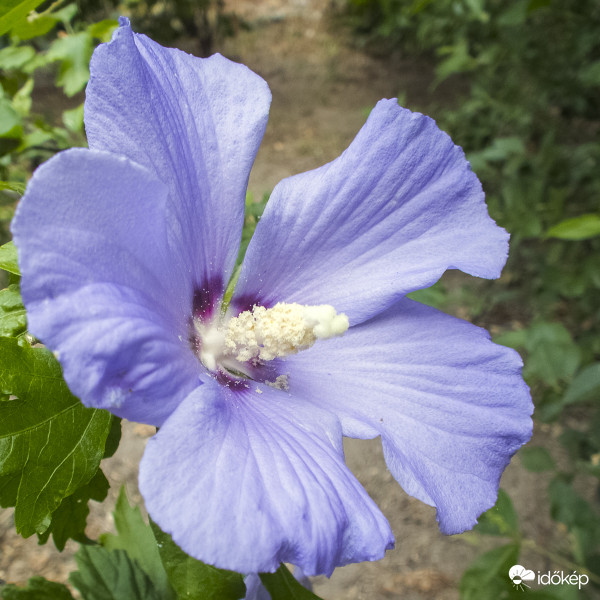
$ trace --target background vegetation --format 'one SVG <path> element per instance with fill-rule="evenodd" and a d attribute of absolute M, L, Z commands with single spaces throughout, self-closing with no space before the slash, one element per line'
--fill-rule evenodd
<path fill-rule="evenodd" d="M 495 339 L 520 351 L 525 359 L 524 374 L 533 392 L 536 422 L 550 423 L 560 420 L 563 430 L 560 440 L 571 461 L 559 469 L 546 447 L 533 447 L 522 449 L 523 464 L 534 471 L 547 470 L 554 473 L 548 488 L 552 518 L 566 527 L 563 546 L 538 550 L 553 557 L 554 565 L 588 572 L 596 587 L 600 581 L 600 520 L 598 514 L 598 479 L 600 475 L 600 40 L 600 2 L 590 0 L 350 0 L 350 14 L 363 42 L 412 55 L 427 55 L 435 61 L 436 84 L 451 78 L 462 92 L 452 108 L 442 109 L 439 123 L 465 151 L 486 192 L 490 214 L 511 233 L 511 254 L 502 280 L 461 291 L 461 300 L 480 323 L 505 323 L 506 327 Z M 515 563 L 524 541 L 507 496 L 478 530 L 510 539 L 503 552 L 496 550 L 483 556 L 466 571 L 461 584 L 462 598 L 502 598 L 513 593 L 504 573 Z M 442 306 L 451 299 L 440 284 L 424 298 Z M 492 570 L 498 574 L 482 590 L 480 574 Z M 572 486 L 577 481 L 587 489 L 587 502 Z M 574 593 L 567 589 L 546 588 L 544 595 Z M 575 597 L 584 597 L 586 592 L 577 591 Z"/>

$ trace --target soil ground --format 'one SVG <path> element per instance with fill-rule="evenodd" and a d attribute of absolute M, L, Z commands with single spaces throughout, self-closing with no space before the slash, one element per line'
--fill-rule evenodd
<path fill-rule="evenodd" d="M 454 91 L 450 88 L 431 91 L 432 66 L 397 55 L 375 58 L 356 48 L 348 31 L 332 19 L 325 3 L 315 0 L 264 0 L 260 2 L 230 0 L 227 6 L 243 18 L 250 27 L 218 45 L 222 53 L 249 66 L 269 83 L 273 96 L 270 120 L 248 187 L 258 198 L 284 177 L 316 167 L 335 158 L 344 150 L 363 124 L 368 110 L 381 98 L 400 96 L 406 106 L 435 115 L 434 105 L 447 101 Z M 331 578 L 315 578 L 313 590 L 327 600 L 387 600 L 395 598 L 406 600 L 457 600 L 460 575 L 472 559 L 495 542 L 472 535 L 445 537 L 438 530 L 433 509 L 405 495 L 386 468 L 378 440 L 366 441 L 346 440 L 347 463 L 389 519 L 397 539 L 396 548 L 378 562 L 353 565 L 336 570 Z M 33 537 L 25 541 L 14 533 L 11 511 L 0 512 L 0 579 L 22 583 L 35 573 L 63 583 L 75 565 L 72 557 L 77 545 L 69 542 L 65 553 L 59 554 L 50 543 L 39 547 Z M 120 486 L 125 483 L 131 501 L 142 503 L 137 487 L 137 465 L 153 428 L 126 422 L 122 442 L 117 454 L 102 465 L 112 484 L 109 500 L 100 505 L 93 503 L 88 533 L 91 538 L 113 527 L 111 513 Z M 545 476 L 524 471 L 516 457 L 501 481 L 515 503 L 527 535 L 542 546 L 562 535 L 548 516 Z M 533 443 L 556 449 L 559 428 L 538 429 Z M 522 558 L 531 569 L 548 569 L 554 565 L 534 554 Z"/>

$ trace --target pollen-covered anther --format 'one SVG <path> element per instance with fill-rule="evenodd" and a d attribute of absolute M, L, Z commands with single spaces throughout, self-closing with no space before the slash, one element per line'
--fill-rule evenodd
<path fill-rule="evenodd" d="M 256 306 L 250 311 L 244 311 L 236 317 L 229 320 L 225 334 L 225 353 L 242 362 L 257 358 L 266 361 L 296 353 L 310 347 L 319 339 L 325 339 L 343 335 L 350 326 L 346 314 L 338 314 L 331 305 L 307 306 L 294 303 L 279 303 L 271 308 Z"/>

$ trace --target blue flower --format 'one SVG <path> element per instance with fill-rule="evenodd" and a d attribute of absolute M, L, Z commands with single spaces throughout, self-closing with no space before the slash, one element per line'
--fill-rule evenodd
<path fill-rule="evenodd" d="M 343 462 L 342 437 L 381 438 L 388 468 L 408 493 L 435 507 L 442 532 L 455 533 L 473 527 L 478 516 L 495 503 L 500 475 L 517 449 L 530 438 L 532 406 L 516 352 L 493 344 L 485 331 L 405 298 L 408 292 L 432 285 L 448 267 L 482 277 L 497 278 L 506 259 L 508 235 L 488 217 L 481 187 L 459 148 L 428 118 L 399 107 L 396 100 L 381 100 L 351 145 L 338 159 L 318 169 L 286 179 L 275 188 L 247 252 L 228 310 L 221 303 L 235 264 L 244 216 L 244 199 L 249 173 L 267 122 L 271 94 L 262 78 L 219 55 L 200 60 L 134 33 L 125 18 L 110 44 L 100 46 L 93 56 L 84 119 L 90 148 L 62 152 L 35 171 L 12 225 L 23 275 L 22 290 L 32 332 L 57 354 L 71 390 L 88 406 L 105 408 L 120 416 L 161 427 L 148 445 L 140 467 L 140 487 L 150 515 L 189 554 L 213 565 L 246 573 L 274 571 L 282 561 L 298 565 L 307 575 L 330 574 L 337 565 L 381 558 L 394 542 L 388 522 Z"/>

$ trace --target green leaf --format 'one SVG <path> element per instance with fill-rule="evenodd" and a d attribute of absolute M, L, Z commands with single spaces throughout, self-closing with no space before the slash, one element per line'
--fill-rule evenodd
<path fill-rule="evenodd" d="M 508 575 L 508 571 L 513 565 L 517 564 L 520 548 L 518 544 L 512 543 L 494 549 L 483 554 L 474 560 L 466 569 L 461 579 L 459 587 L 461 600 L 497 600 L 506 596 L 511 590 L 512 584 Z"/>
<path fill-rule="evenodd" d="M 567 240 L 578 241 L 588 239 L 593 237 L 600 236 L 600 215 L 596 214 L 585 214 L 578 217 L 567 219 L 550 228 L 546 233 L 546 237 L 552 237 Z"/>
<path fill-rule="evenodd" d="M 176 597 L 163 566 L 154 534 L 151 528 L 144 520 L 138 507 L 131 507 L 127 499 L 125 488 L 122 486 L 113 515 L 117 534 L 104 534 L 101 538 L 101 544 L 110 551 L 120 549 L 126 551 L 129 557 L 135 560 L 148 575 L 161 598 L 167 599 Z"/>
<path fill-rule="evenodd" d="M 215 568 L 190 557 L 179 548 L 168 534 L 164 533 L 154 522 L 149 521 L 159 549 L 160 557 L 170 582 L 178 597 L 193 600 L 238 600 L 244 597 L 246 589 L 241 574 Z"/>
<path fill-rule="evenodd" d="M 15 511 L 16 530 L 26 538 L 34 533 L 42 533 L 51 525 L 51 515 L 64 499 L 89 482 L 96 472 L 104 452 L 105 442 L 111 424 L 111 415 L 106 411 L 86 408 L 70 393 L 62 376 L 61 367 L 48 349 L 20 346 L 15 338 L 0 338 L 0 393 L 15 398 L 0 402 L 0 476 L 20 475 Z"/>
<path fill-rule="evenodd" d="M 495 506 L 490 509 L 479 517 L 478 523 L 474 530 L 487 535 L 517 537 L 520 533 L 519 528 L 518 517 L 511 500 L 509 496 L 504 490 L 500 489 L 498 494 L 498 498 Z"/>
<path fill-rule="evenodd" d="M 268 591 L 272 600 L 320 600 L 320 598 L 299 583 L 283 563 L 275 573 L 264 573 L 260 574 L 260 578 L 263 584 Z"/>
<path fill-rule="evenodd" d="M 0 68 L 8 70 L 9 69 L 17 69 L 21 67 L 35 56 L 35 51 L 33 47 L 29 46 L 10 46 L 0 50 Z"/>
<path fill-rule="evenodd" d="M 15 585 L 10 584 L 2 589 L 2 596 L 3 600 L 73 600 L 73 596 L 65 585 L 47 580 L 42 577 L 37 576 L 29 579 L 26 588 L 20 588 Z"/>
<path fill-rule="evenodd" d="M 112 457 L 118 448 L 121 438 L 121 434 L 122 430 L 121 425 L 121 419 L 112 414 L 111 426 L 106 440 L 105 446 L 105 450 L 103 458 L 108 458 Z"/>
<path fill-rule="evenodd" d="M 102 471 L 98 470 L 90 482 L 80 488 L 73 494 L 64 499 L 59 506 L 52 514 L 50 526 L 43 534 L 38 535 L 39 543 L 46 543 L 51 534 L 55 545 L 59 551 L 63 551 L 68 539 L 73 539 L 82 543 L 89 542 L 85 532 L 89 510 L 88 501 L 93 500 L 101 502 L 106 498 L 110 485 Z"/>
<path fill-rule="evenodd" d="M 27 17 L 28 14 L 43 2 L 43 0 L 4 0 L 0 5 L 0 35 L 2 35 L 9 31 L 16 25 Z"/>
<path fill-rule="evenodd" d="M 69 131 L 76 133 L 82 131 L 83 127 L 84 105 L 82 104 L 73 109 L 67 110 L 62 113 L 62 119 L 65 126 Z"/>
<path fill-rule="evenodd" d="M 0 138 L 6 138 L 20 141 L 23 132 L 22 127 L 22 121 L 20 116 L 16 111 L 8 100 L 4 98 L 0 98 Z M 7 150 L 3 149 L 5 154 Z"/>
<path fill-rule="evenodd" d="M 13 191 L 21 195 L 25 194 L 26 185 L 18 182 L 14 182 L 0 181 L 0 191 L 4 190 L 8 190 Z"/>
<path fill-rule="evenodd" d="M 4 270 L 16 275 L 20 276 L 20 272 L 17 259 L 17 250 L 12 241 L 0 246 L 0 269 Z"/>
<path fill-rule="evenodd" d="M 47 59 L 60 62 L 57 84 L 62 87 L 67 96 L 72 96 L 83 89 L 89 79 L 89 64 L 93 49 L 93 39 L 87 30 L 60 38 L 54 41 L 47 52 Z"/>
<path fill-rule="evenodd" d="M 529 446 L 522 449 L 519 453 L 523 466 L 530 471 L 535 472 L 541 472 L 554 469 L 556 467 L 556 463 L 548 451 L 548 450 L 542 447 L 533 447 Z"/>
<path fill-rule="evenodd" d="M 125 551 L 121 550 L 110 551 L 100 546 L 81 546 L 75 557 L 79 570 L 70 574 L 69 579 L 73 586 L 78 589 L 85 600 L 164 600 L 154 588 L 151 579 Z"/>
<path fill-rule="evenodd" d="M 0 336 L 5 337 L 15 337 L 25 333 L 27 326 L 27 321 L 26 312 L 21 299 L 20 288 L 19 284 L 12 284 L 0 291 Z"/>
<path fill-rule="evenodd" d="M 105 43 L 110 41 L 112 34 L 117 27 L 118 29 L 118 21 L 113 19 L 106 19 L 93 24 L 88 27 L 88 31 L 92 37 L 96 38 Z"/>
<path fill-rule="evenodd" d="M 58 22 L 58 19 L 48 14 L 40 14 L 33 12 L 27 19 L 22 21 L 13 27 L 11 35 L 16 36 L 22 40 L 27 40 L 44 35 L 50 31 Z"/>
<path fill-rule="evenodd" d="M 579 372 L 572 381 L 567 390 L 562 400 L 564 404 L 571 404 L 596 400 L 600 400 L 600 363 L 595 363 L 586 367 Z"/>
<path fill-rule="evenodd" d="M 548 488 L 551 515 L 554 520 L 561 522 L 567 526 L 574 541 L 574 548 L 575 560 L 583 565 L 587 564 L 589 555 L 597 550 L 597 543 L 600 538 L 600 518 L 588 502 L 578 495 L 569 481 L 560 476 L 553 479 Z"/>
<path fill-rule="evenodd" d="M 525 346 L 528 353 L 525 363 L 524 374 L 526 378 L 531 377 L 541 380 L 551 386 L 556 386 L 560 380 L 568 379 L 576 372 L 581 360 L 581 352 L 564 326 L 559 323 L 539 322 L 528 329 Z"/>

